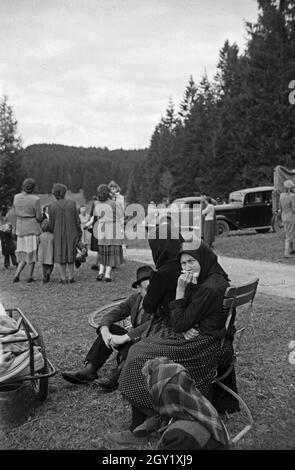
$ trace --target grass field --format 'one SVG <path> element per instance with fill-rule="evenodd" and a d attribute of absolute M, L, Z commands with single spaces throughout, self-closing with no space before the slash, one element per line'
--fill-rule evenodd
<path fill-rule="evenodd" d="M 138 263 L 129 261 L 113 272 L 114 282 L 109 284 L 99 283 L 95 280 L 95 272 L 90 269 L 92 259 L 88 258 L 87 263 L 83 265 L 77 273 L 77 283 L 63 286 L 57 283 L 58 273 L 54 270 L 52 280 L 47 286 L 41 283 L 41 271 L 39 267 L 36 271 L 36 283 L 30 284 L 23 282 L 12 285 L 13 269 L 6 271 L 0 266 L 0 298 L 6 307 L 19 307 L 36 324 L 40 326 L 44 339 L 48 356 L 58 372 L 50 381 L 49 395 L 46 401 L 39 403 L 32 399 L 27 411 L 29 418 L 25 424 L 2 434 L 0 441 L 0 449 L 112 449 L 116 448 L 105 437 L 106 433 L 128 428 L 130 421 L 130 411 L 128 403 L 123 399 L 119 391 L 108 394 L 102 394 L 99 388 L 71 385 L 64 381 L 59 372 L 65 370 L 72 370 L 81 366 L 85 354 L 95 337 L 95 330 L 88 325 L 87 317 L 90 312 L 102 305 L 129 293 Z M 246 334 L 245 345 L 237 370 L 239 391 L 246 400 L 254 416 L 255 426 L 237 445 L 237 449 L 295 449 L 294 416 L 295 367 L 288 363 L 288 343 L 295 338 L 294 323 L 294 301 L 277 297 L 271 297 L 260 294 L 255 298 L 255 309 L 251 326 Z M 231 416 L 227 422 L 231 431 L 240 427 L 240 414 Z M 110 360 L 100 372 L 102 376 L 115 364 Z M 224 244 L 230 252 L 233 248 L 228 237 Z M 250 236 L 244 240 L 255 240 Z M 28 397 L 32 390 L 28 387 Z M 222 248 L 217 245 L 218 251 Z"/>
<path fill-rule="evenodd" d="M 258 234 L 254 231 L 246 231 L 230 232 L 229 236 L 224 238 L 216 237 L 214 244 L 214 249 L 216 253 L 225 256 L 237 258 L 252 259 L 274 262 L 278 262 L 286 264 L 295 264 L 295 255 L 291 258 L 284 258 L 284 234 L 283 229 L 276 233 Z M 149 248 L 148 240 L 127 240 L 128 247 L 133 248 Z"/>

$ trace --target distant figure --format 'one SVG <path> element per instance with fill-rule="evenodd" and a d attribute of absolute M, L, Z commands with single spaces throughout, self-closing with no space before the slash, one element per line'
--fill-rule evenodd
<path fill-rule="evenodd" d="M 10 265 L 10 258 L 13 265 L 17 267 L 17 261 L 15 253 L 16 247 L 16 238 L 15 233 L 13 227 L 11 223 L 7 223 L 0 227 L 0 238 L 1 242 L 2 254 L 4 257 L 4 267 L 7 269 Z"/>
<path fill-rule="evenodd" d="M 15 195 L 13 203 L 13 209 L 17 218 L 16 221 L 16 226 L 17 244 L 16 253 L 18 264 L 17 272 L 12 282 L 20 282 L 20 275 L 27 264 L 28 266 L 28 275 L 27 282 L 34 282 L 33 274 L 37 257 L 37 243 L 38 237 L 41 231 L 40 224 L 42 217 L 40 198 L 33 194 L 35 187 L 35 180 L 31 178 L 26 178 L 22 184 L 22 192 Z"/>
<path fill-rule="evenodd" d="M 56 200 L 49 204 L 48 213 L 49 211 L 49 226 L 50 230 L 53 234 L 54 248 L 54 262 L 59 265 L 61 278 L 60 279 L 60 284 L 66 284 L 68 280 L 71 283 L 75 282 L 74 275 L 74 264 L 76 257 L 76 250 L 77 244 L 81 237 L 80 221 L 77 208 L 75 203 L 73 200 L 65 199 L 67 188 L 65 185 L 58 183 L 53 185 L 53 194 Z M 66 278 L 68 269 L 68 279 Z"/>
<path fill-rule="evenodd" d="M 211 198 L 207 196 L 205 200 L 206 207 L 202 210 L 202 214 L 204 217 L 204 240 L 206 244 L 211 248 L 215 239 L 216 229 L 215 209 L 211 199 Z"/>
<path fill-rule="evenodd" d="M 112 199 L 114 199 L 117 203 L 121 204 L 122 209 L 124 215 L 124 197 L 121 193 L 121 189 L 119 185 L 114 181 L 112 180 L 108 185 L 108 187 L 111 193 Z"/>
<path fill-rule="evenodd" d="M 42 232 L 38 241 L 38 261 L 42 264 L 43 270 L 43 283 L 48 283 L 53 270 L 54 264 L 53 234 L 49 230 L 49 221 L 50 220 L 46 219 L 42 221 L 41 228 Z"/>
<path fill-rule="evenodd" d="M 111 272 L 112 268 L 122 264 L 123 260 L 122 248 L 121 227 L 120 221 L 122 217 L 122 206 L 115 201 L 112 197 L 107 184 L 102 184 L 98 186 L 97 191 L 98 201 L 95 206 L 92 219 L 86 224 L 85 229 L 89 226 L 93 226 L 93 236 L 96 237 L 98 245 L 99 263 L 99 272 L 96 278 L 99 281 L 105 280 L 107 282 L 111 282 Z M 93 224 L 95 216 L 98 220 Z M 109 208 L 109 210 L 104 210 Z"/>
<path fill-rule="evenodd" d="M 48 204 L 47 204 L 43 206 L 42 211 L 42 216 L 43 220 L 41 221 L 46 220 L 49 218 L 48 215 Z"/>
<path fill-rule="evenodd" d="M 292 180 L 285 180 L 284 185 L 285 191 L 280 194 L 279 204 L 281 212 L 282 221 L 284 225 L 285 237 L 285 246 L 284 257 L 287 258 L 291 257 L 291 255 L 295 253 L 294 249 L 295 247 L 295 195 L 293 192 L 294 184 Z"/>
<path fill-rule="evenodd" d="M 8 223 L 12 224 L 13 230 L 15 234 L 16 226 L 16 215 L 12 207 L 10 205 L 8 208 L 8 212 L 6 214 L 4 218 L 4 223 Z"/>
<path fill-rule="evenodd" d="M 85 205 L 81 205 L 79 209 L 79 217 L 81 225 L 82 235 L 81 241 L 89 246 L 90 242 L 90 235 L 89 231 L 85 230 L 84 229 L 84 228 L 89 221 L 91 217 L 90 218 L 90 214 L 87 213 L 86 207 Z"/>

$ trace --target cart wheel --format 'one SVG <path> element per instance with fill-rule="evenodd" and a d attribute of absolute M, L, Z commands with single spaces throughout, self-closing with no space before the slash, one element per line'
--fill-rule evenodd
<path fill-rule="evenodd" d="M 32 382 L 33 392 L 35 396 L 38 400 L 43 401 L 47 398 L 48 395 L 49 381 L 48 377 L 37 379 L 33 379 Z M 47 374 L 49 371 L 45 347 L 42 335 L 40 329 L 34 325 L 34 327 L 38 334 L 38 338 L 33 341 L 33 345 L 39 347 L 40 350 L 43 356 L 44 362 L 44 367 L 38 371 L 38 374 Z"/>

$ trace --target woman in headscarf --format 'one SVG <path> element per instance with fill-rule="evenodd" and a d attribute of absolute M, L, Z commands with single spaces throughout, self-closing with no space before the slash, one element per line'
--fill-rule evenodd
<path fill-rule="evenodd" d="M 60 183 L 54 184 L 52 192 L 56 200 L 49 204 L 48 210 L 49 220 L 49 230 L 53 233 L 54 249 L 54 263 L 58 263 L 60 270 L 60 283 L 63 284 L 75 282 L 74 275 L 74 263 L 76 258 L 77 248 L 77 243 L 81 237 L 80 218 L 79 220 L 78 210 L 74 201 L 65 198 L 67 190 L 66 186 Z M 68 270 L 68 279 L 66 278 L 67 274 L 67 268 Z"/>
<path fill-rule="evenodd" d="M 162 287 L 161 300 L 162 304 L 158 306 L 155 320 L 156 328 L 151 327 L 146 338 L 144 338 L 130 349 L 125 366 L 122 372 L 119 387 L 127 399 L 129 399 L 133 407 L 133 420 L 130 428 L 132 432 L 140 423 L 138 410 L 142 412 L 142 416 L 151 414 L 152 404 L 151 398 L 141 371 L 146 361 L 161 356 L 167 357 L 185 367 L 202 395 L 210 398 L 212 381 L 215 375 L 222 352 L 221 341 L 225 334 L 225 324 L 228 312 L 222 308 L 224 292 L 229 285 L 229 278 L 217 261 L 217 257 L 207 245 L 199 240 L 183 243 L 178 256 L 183 272 L 178 278 L 176 285 L 176 293 L 173 300 L 168 302 L 166 289 L 170 286 L 165 280 L 165 276 L 158 277 L 158 290 Z M 163 256 L 156 250 L 158 254 L 157 262 L 167 257 L 167 246 Z M 144 304 L 145 309 L 151 291 L 149 287 Z M 150 286 L 156 277 L 156 273 L 151 277 Z M 177 262 L 175 253 L 173 261 Z M 168 277 L 169 267 L 166 272 Z M 172 262 L 168 257 L 168 263 Z"/>
<path fill-rule="evenodd" d="M 17 271 L 13 279 L 13 282 L 20 282 L 20 275 L 27 264 L 28 266 L 28 273 L 27 282 L 31 282 L 34 281 L 33 274 L 37 257 L 37 240 L 41 232 L 40 223 L 42 220 L 42 214 L 41 205 L 39 197 L 33 194 L 35 187 L 35 180 L 31 178 L 26 178 L 22 184 L 22 192 L 15 195 L 12 209 L 16 217 L 16 226 L 17 244 L 16 253 L 18 264 Z"/>

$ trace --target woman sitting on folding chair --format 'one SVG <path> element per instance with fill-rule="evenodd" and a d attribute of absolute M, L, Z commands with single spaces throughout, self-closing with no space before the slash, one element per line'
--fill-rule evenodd
<path fill-rule="evenodd" d="M 221 342 L 225 335 L 225 327 L 228 311 L 223 309 L 223 296 L 229 284 L 229 278 L 217 261 L 217 256 L 204 242 L 198 241 L 183 243 L 178 256 L 183 271 L 178 280 L 175 299 L 169 303 L 169 318 L 164 319 L 160 329 L 158 321 L 156 330 L 151 328 L 148 336 L 144 338 L 130 349 L 127 360 L 122 372 L 119 387 L 126 398 L 130 400 L 133 407 L 133 420 L 129 432 L 117 433 L 115 439 L 118 445 L 133 442 L 132 432 L 139 424 L 139 412 L 142 412 L 142 422 L 148 416 L 152 414 L 152 402 L 142 372 L 142 368 L 147 360 L 162 356 L 170 359 L 186 368 L 201 394 L 212 400 L 212 382 L 225 349 L 231 349 L 233 354 L 232 341 Z M 153 281 L 152 277 L 146 298 L 148 297 Z"/>

